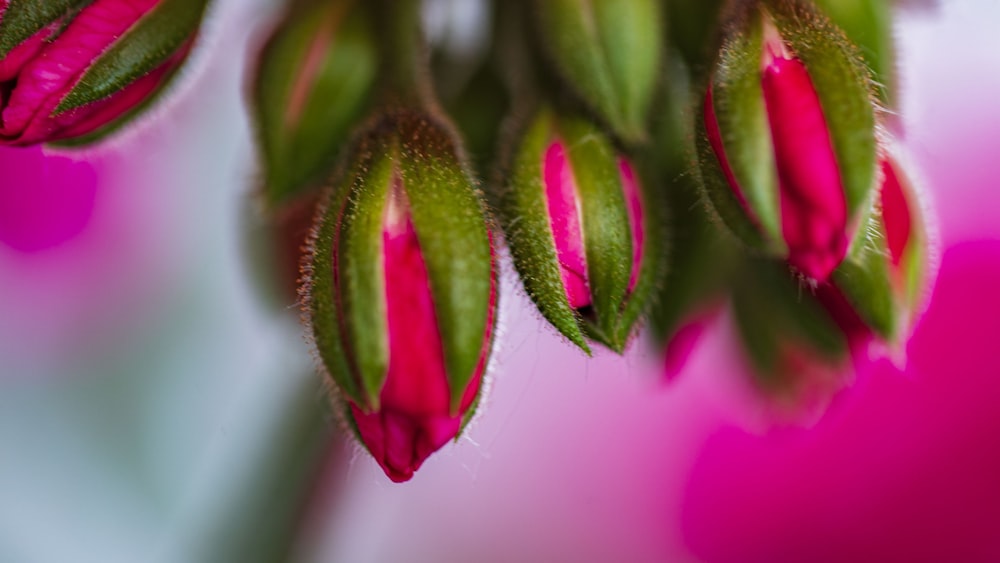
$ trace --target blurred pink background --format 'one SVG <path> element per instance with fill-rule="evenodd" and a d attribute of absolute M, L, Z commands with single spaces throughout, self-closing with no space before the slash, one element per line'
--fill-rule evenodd
<path fill-rule="evenodd" d="M 775 418 L 743 381 L 726 318 L 709 330 L 681 376 L 667 384 L 655 353 L 639 344 L 623 360 L 602 353 L 589 362 L 546 327 L 530 307 L 509 270 L 504 274 L 500 337 L 487 398 L 468 434 L 430 459 L 409 484 L 390 484 L 373 461 L 350 445 L 346 472 L 333 463 L 312 493 L 289 559 L 300 561 L 388 562 L 623 561 L 1000 561 L 1000 366 L 992 348 L 1000 329 L 1000 242 L 1000 109 L 1000 42 L 993 28 L 1000 19 L 1000 2 L 953 0 L 933 10 L 900 13 L 898 25 L 904 143 L 937 209 L 942 257 L 936 296 L 910 345 L 905 369 L 877 360 L 816 420 Z M 264 557 L 222 545 L 250 543 L 278 518 L 275 496 L 249 502 L 287 475 L 271 467 L 282 460 L 286 425 L 320 393 L 293 311 L 267 305 L 260 297 L 247 233 L 260 233 L 249 195 L 257 174 L 242 95 L 245 46 L 256 42 L 273 8 L 262 0 L 218 0 L 198 53 L 171 100 L 135 130 L 86 155 L 89 165 L 50 156 L 45 178 L 73 177 L 72 184 L 51 183 L 26 197 L 22 188 L 37 178 L 15 176 L 0 187 L 0 449 L 0 561 L 249 561 Z M 40 154 L 0 152 L 0 165 L 11 158 L 42 158 Z"/>

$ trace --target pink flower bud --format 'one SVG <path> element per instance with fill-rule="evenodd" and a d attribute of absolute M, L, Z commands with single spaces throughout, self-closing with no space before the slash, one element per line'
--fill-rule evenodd
<path fill-rule="evenodd" d="M 497 300 L 496 260 L 485 210 L 460 155 L 458 140 L 449 126 L 422 111 L 402 110 L 385 112 L 361 131 L 349 153 L 351 166 L 336 181 L 313 236 L 303 291 L 313 336 L 323 364 L 339 391 L 336 397 L 353 430 L 390 479 L 399 482 L 409 480 L 427 457 L 458 436 L 476 408 L 492 343 Z"/>
<path fill-rule="evenodd" d="M 466 415 L 478 395 L 488 357 L 496 303 L 495 281 L 491 288 L 489 311 L 480 360 L 472 379 L 464 391 L 458 412 L 453 412 L 442 344 L 427 271 L 414 226 L 401 189 L 395 188 L 387 205 L 383 230 L 386 313 L 389 336 L 389 364 L 377 411 L 367 413 L 356 404 L 351 403 L 351 411 L 361 439 L 389 478 L 396 482 L 407 481 L 429 456 L 458 435 Z"/>
<path fill-rule="evenodd" d="M 718 216 L 739 238 L 771 255 L 784 258 L 797 271 L 816 282 L 825 282 L 843 261 L 866 220 L 876 186 L 875 161 L 874 108 L 868 79 L 855 51 L 849 50 L 830 23 L 806 4 L 767 2 L 768 11 L 748 2 L 744 19 L 752 24 L 728 36 L 707 93 L 704 108 L 704 138 L 701 170 L 707 194 Z"/>
<path fill-rule="evenodd" d="M 557 141 L 548 146 L 544 156 L 543 169 L 547 210 L 559 262 L 559 268 L 570 306 L 577 310 L 589 306 L 592 302 L 588 279 L 586 255 L 586 243 L 581 225 L 581 208 L 573 170 L 567 158 L 563 142 Z M 632 258 L 629 291 L 633 290 L 638 279 L 643 253 L 644 231 L 642 202 L 634 172 L 629 162 L 619 157 L 618 164 L 621 185 L 625 200 L 631 234 Z"/>
<path fill-rule="evenodd" d="M 95 0 L 77 12 L 67 9 L 59 12 L 54 22 L 25 15 L 26 10 L 18 11 L 19 24 L 41 28 L 34 35 L 12 48 L 0 61 L 0 81 L 4 90 L 0 112 L 0 142 L 13 145 L 27 145 L 86 136 L 122 118 L 161 88 L 188 54 L 205 0 L 192 0 L 188 6 L 164 8 L 162 0 Z M 0 22 L 14 13 L 8 0 L 0 4 Z"/>

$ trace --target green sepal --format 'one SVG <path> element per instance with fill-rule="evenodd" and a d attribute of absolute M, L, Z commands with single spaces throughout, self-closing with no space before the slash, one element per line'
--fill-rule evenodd
<path fill-rule="evenodd" d="M 615 342 L 620 343 L 619 353 L 623 352 L 630 339 L 647 316 L 655 302 L 659 290 L 665 286 L 670 268 L 670 259 L 675 249 L 670 236 L 670 226 L 674 219 L 669 201 L 665 196 L 666 188 L 664 176 L 658 172 L 657 163 L 649 154 L 636 160 L 635 170 L 637 186 L 642 199 L 643 213 L 643 230 L 644 234 L 642 258 L 636 284 L 627 296 L 614 337 Z M 631 257 L 628 265 L 631 271 Z"/>
<path fill-rule="evenodd" d="M 866 214 L 870 213 L 877 189 L 876 179 L 877 154 L 875 124 L 875 104 L 870 76 L 856 48 L 847 41 L 842 31 L 812 5 L 799 0 L 766 0 L 766 4 L 783 39 L 805 66 L 819 98 L 831 139 L 840 172 L 850 220 L 864 223 Z"/>
<path fill-rule="evenodd" d="M 90 4 L 95 0 L 12 0 L 0 19 L 0 59 L 4 58 L 9 55 L 11 51 L 46 27 L 61 20 L 65 16 Z"/>
<path fill-rule="evenodd" d="M 619 137 L 629 143 L 638 143 L 647 139 L 646 124 L 659 73 L 665 28 L 665 16 L 661 0 L 546 0 L 536 3 L 540 43 L 548 49 L 550 58 L 561 76 Z"/>
<path fill-rule="evenodd" d="M 197 31 L 209 0 L 163 0 L 98 57 L 54 110 L 53 115 L 58 115 L 109 97 L 160 66 L 193 38 Z"/>
<path fill-rule="evenodd" d="M 334 273 L 334 249 L 338 243 L 340 222 L 353 179 L 346 180 L 327 190 L 325 203 L 310 243 L 310 254 L 304 269 L 306 282 L 304 307 L 318 354 L 327 373 L 345 396 L 361 406 L 366 403 L 361 391 L 360 383 L 354 376 L 344 348 Z"/>
<path fill-rule="evenodd" d="M 493 279 L 493 252 L 482 195 L 476 187 L 459 147 L 456 134 L 450 125 L 428 114 L 403 111 L 394 116 L 401 143 L 399 162 L 403 186 L 409 202 L 412 219 L 427 269 L 440 333 L 454 414 L 459 411 L 462 396 L 474 375 L 483 353 Z"/>
<path fill-rule="evenodd" d="M 498 205 L 499 215 L 516 269 L 527 293 L 544 317 L 571 342 L 589 355 L 591 352 L 580 326 L 578 314 L 569 304 L 559 268 L 559 263 L 548 214 L 545 191 L 543 165 L 545 152 L 555 136 L 556 117 L 550 108 L 544 107 L 539 110 L 530 122 L 522 136 L 512 162 L 506 186 L 500 192 Z"/>
<path fill-rule="evenodd" d="M 841 293 L 861 319 L 874 333 L 887 342 L 893 341 L 897 335 L 899 320 L 899 305 L 893 291 L 888 265 L 889 259 L 881 221 L 874 217 L 857 237 L 863 241 L 863 245 L 845 259 L 832 274 L 831 281 Z"/>
<path fill-rule="evenodd" d="M 334 2 L 308 2 L 290 11 L 265 46 L 260 56 L 252 88 L 255 123 L 264 163 L 264 196 L 270 206 L 277 207 L 326 180 L 353 127 L 369 106 L 374 88 L 378 63 L 378 48 L 369 6 L 353 0 L 342 0 Z M 322 49 L 319 60 L 314 60 L 316 49 Z M 293 104 L 299 104 L 293 114 Z"/>
<path fill-rule="evenodd" d="M 626 343 L 618 329 L 631 273 L 632 261 L 632 242 L 627 209 L 619 169 L 617 152 L 610 142 L 594 124 L 582 118 L 569 117 L 560 120 L 558 126 L 559 134 L 565 145 L 567 159 L 572 169 L 580 204 L 581 224 L 586 256 L 591 302 L 590 310 L 582 316 L 585 323 L 598 340 L 620 353 Z"/>
<path fill-rule="evenodd" d="M 398 138 L 382 136 L 377 129 L 362 139 L 358 148 L 356 164 L 347 188 L 350 192 L 341 216 L 334 266 L 339 277 L 336 290 L 345 342 L 349 342 L 349 359 L 354 376 L 358 381 L 363 402 L 358 403 L 368 410 L 378 410 L 381 391 L 388 374 L 389 360 L 389 346 L 383 240 L 386 205 L 392 193 L 402 181 L 398 165 L 399 153 Z"/>
<path fill-rule="evenodd" d="M 732 303 L 736 324 L 744 349 L 759 380 L 765 387 L 776 388 L 787 382 L 786 378 L 797 374 L 784 373 L 783 352 L 789 347 L 805 350 L 818 362 L 831 366 L 839 366 L 847 360 L 849 351 L 847 339 L 830 315 L 807 288 L 803 287 L 782 262 L 759 259 L 747 259 L 738 275 L 739 283 L 733 285 Z"/>
<path fill-rule="evenodd" d="M 866 64 L 875 78 L 874 86 L 879 99 L 883 104 L 893 107 L 896 97 L 895 86 L 896 80 L 894 35 L 892 25 L 892 4 L 883 0 L 813 0 L 829 18 L 844 31 L 846 35 L 858 48 Z"/>
<path fill-rule="evenodd" d="M 752 248 L 776 256 L 785 255 L 785 247 L 781 231 L 780 194 L 773 148 L 761 82 L 760 62 L 763 45 L 762 25 L 759 13 L 752 12 L 739 15 L 732 24 L 715 65 L 711 86 L 714 110 L 726 159 L 738 186 L 731 186 L 720 161 L 709 141 L 705 121 L 707 97 L 703 100 L 701 109 L 696 117 L 697 131 L 696 139 L 702 180 L 707 198 L 713 211 L 737 238 Z M 740 201 L 735 192 L 736 187 L 745 199 L 749 212 Z"/>

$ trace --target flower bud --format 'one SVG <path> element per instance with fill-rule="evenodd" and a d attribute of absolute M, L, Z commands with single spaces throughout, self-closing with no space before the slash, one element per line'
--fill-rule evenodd
<path fill-rule="evenodd" d="M 851 378 L 851 352 L 852 335 L 844 331 L 828 309 L 811 293 L 803 290 L 782 264 L 762 259 L 749 259 L 739 274 L 739 283 L 733 284 L 732 307 L 737 331 L 750 372 L 759 388 L 771 396 L 785 401 L 784 406 L 799 414 L 804 410 L 811 414 L 823 408 L 829 401 Z"/>
<path fill-rule="evenodd" d="M 84 141 L 115 128 L 158 92 L 174 74 L 189 52 L 207 0 L 94 0 L 82 3 L 75 0 L 22 0 L 0 3 L 0 79 L 4 92 L 0 112 L 0 142 L 12 145 L 25 145 L 62 140 Z"/>
<path fill-rule="evenodd" d="M 278 205 L 328 179 L 340 148 L 369 105 L 374 89 L 378 64 L 378 49 L 369 5 L 355 0 L 318 1 L 304 0 L 294 4 L 266 43 L 259 57 L 252 89 L 254 113 L 264 166 L 265 197 L 269 204 Z"/>
<path fill-rule="evenodd" d="M 874 107 L 867 74 L 854 49 L 830 23 L 806 3 L 774 0 L 748 4 L 730 25 L 704 102 L 702 130 L 698 140 L 702 177 L 709 201 L 722 222 L 742 240 L 772 256 L 781 257 L 808 279 L 824 282 L 847 255 L 867 221 L 876 187 L 876 153 Z"/>
<path fill-rule="evenodd" d="M 655 282 L 659 236 L 642 192 L 641 182 L 629 160 L 619 155 L 598 127 L 583 119 L 556 116 L 549 108 L 540 111 L 521 140 L 500 206 L 515 264 L 527 291 L 545 317 L 566 337 L 589 353 L 586 336 L 621 353 L 647 304 Z"/>
<path fill-rule="evenodd" d="M 402 110 L 381 116 L 364 131 L 349 156 L 352 164 L 335 187 L 315 233 L 306 289 L 307 309 L 320 358 L 340 391 L 348 420 L 362 442 L 393 481 L 407 481 L 429 455 L 457 436 L 475 408 L 491 347 L 496 304 L 496 276 L 494 254 L 482 204 L 460 158 L 452 131 L 431 117 Z"/>
<path fill-rule="evenodd" d="M 663 2 L 656 0 L 543 0 L 535 3 L 539 40 L 560 76 L 621 139 L 633 143 L 646 138 L 646 124 L 660 69 L 664 30 Z"/>

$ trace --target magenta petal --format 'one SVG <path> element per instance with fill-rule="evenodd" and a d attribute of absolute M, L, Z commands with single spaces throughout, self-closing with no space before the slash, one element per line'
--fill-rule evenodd
<path fill-rule="evenodd" d="M 847 211 L 840 173 L 819 98 L 803 64 L 798 60 L 778 56 L 770 60 L 764 70 L 762 83 L 772 136 L 779 179 L 783 235 L 789 251 L 788 262 L 810 278 L 825 281 L 843 259 L 848 248 L 847 227 Z"/>
<path fill-rule="evenodd" d="M 543 176 L 548 213 L 562 278 L 570 306 L 577 309 L 590 305 L 591 297 L 588 282 L 587 266 L 578 197 L 572 169 L 566 156 L 562 142 L 554 142 L 545 152 L 543 164 Z"/>
<path fill-rule="evenodd" d="M 634 171 L 630 163 L 625 158 L 619 158 L 619 167 L 629 220 L 633 253 L 633 260 L 629 288 L 629 292 L 633 291 L 640 275 L 643 255 L 645 234 L 644 229 L 644 218 L 641 194 Z"/>
<path fill-rule="evenodd" d="M 907 198 L 893 164 L 888 158 L 882 161 L 881 166 L 884 177 L 881 193 L 882 211 L 889 251 L 892 264 L 898 267 L 900 264 L 910 239 L 912 224 L 911 212 Z"/>
<path fill-rule="evenodd" d="M 53 25 L 43 29 L 10 51 L 7 56 L 0 60 L 0 82 L 6 82 L 15 79 L 25 65 L 36 56 L 45 47 L 45 42 L 53 32 Z M 6 10 L 7 2 L 3 2 L 3 9 Z"/>

